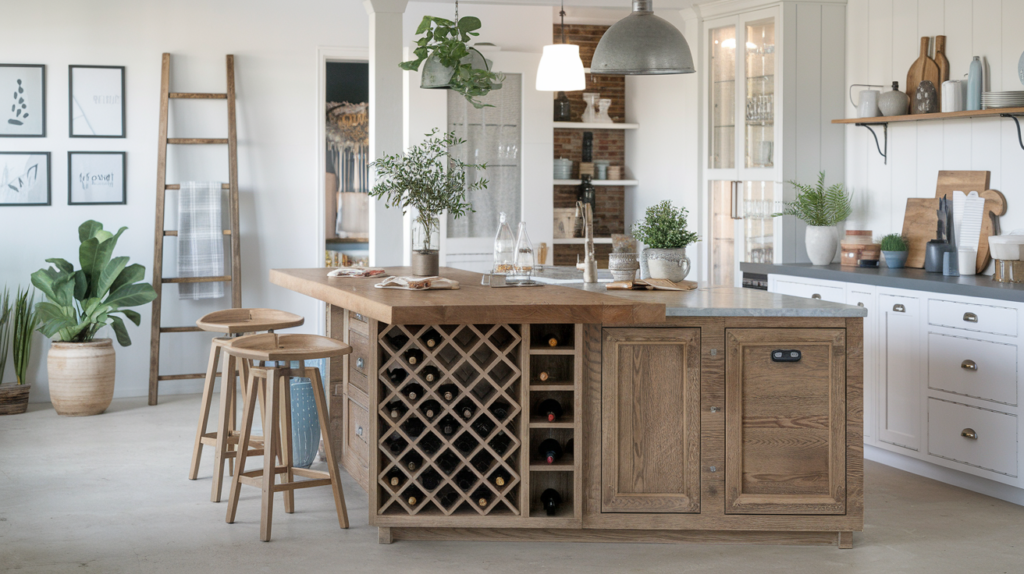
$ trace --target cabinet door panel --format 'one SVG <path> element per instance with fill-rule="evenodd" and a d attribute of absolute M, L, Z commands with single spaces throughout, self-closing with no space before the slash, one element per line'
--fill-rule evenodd
<path fill-rule="evenodd" d="M 624 329 L 604 329 L 603 346 L 602 436 L 602 512 L 647 513 L 699 513 L 700 369 L 700 331 L 693 328 Z"/>
<path fill-rule="evenodd" d="M 846 357 L 844 329 L 727 329 L 726 337 L 726 512 L 733 514 L 844 514 L 846 501 L 845 468 L 845 433 L 846 423 L 845 379 Z M 782 362 L 772 359 L 781 350 L 800 353 L 799 360 Z"/>
<path fill-rule="evenodd" d="M 921 388 L 922 376 L 920 360 L 920 312 L 918 299 L 884 294 L 878 294 L 880 327 L 878 348 L 880 364 L 878 440 L 913 450 L 919 450 L 922 393 Z"/>

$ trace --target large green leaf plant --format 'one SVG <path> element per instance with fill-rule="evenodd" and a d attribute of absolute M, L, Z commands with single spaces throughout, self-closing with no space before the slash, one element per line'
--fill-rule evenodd
<path fill-rule="evenodd" d="M 34 272 L 31 277 L 33 285 L 46 296 L 47 301 L 36 303 L 36 310 L 40 324 L 39 331 L 46 336 L 65 342 L 91 342 L 100 328 L 111 325 L 121 346 L 130 346 L 131 340 L 120 314 L 138 326 L 141 319 L 140 313 L 125 308 L 147 304 L 158 296 L 150 284 L 143 282 L 145 267 L 139 264 L 128 264 L 129 257 L 112 257 L 117 241 L 127 227 L 120 228 L 116 234 L 103 229 L 103 224 L 90 219 L 79 227 L 79 257 L 81 269 L 75 270 L 72 264 L 61 258 L 46 259 L 53 266 Z"/>

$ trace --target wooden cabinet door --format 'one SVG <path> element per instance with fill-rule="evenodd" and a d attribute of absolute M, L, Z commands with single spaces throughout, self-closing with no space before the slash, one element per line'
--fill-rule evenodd
<path fill-rule="evenodd" d="M 695 328 L 614 328 L 603 330 L 602 429 L 602 513 L 696 513 L 700 511 L 700 330 Z"/>
<path fill-rule="evenodd" d="M 846 505 L 846 416 L 845 384 L 846 366 L 845 329 L 726 329 L 726 514 L 844 514 Z"/>

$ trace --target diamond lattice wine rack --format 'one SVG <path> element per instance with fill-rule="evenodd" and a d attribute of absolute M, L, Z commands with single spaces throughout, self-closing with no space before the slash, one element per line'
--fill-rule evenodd
<path fill-rule="evenodd" d="M 522 461 L 529 460 L 522 445 L 523 341 L 521 325 L 381 325 L 378 331 L 377 472 L 379 516 L 521 516 Z"/>

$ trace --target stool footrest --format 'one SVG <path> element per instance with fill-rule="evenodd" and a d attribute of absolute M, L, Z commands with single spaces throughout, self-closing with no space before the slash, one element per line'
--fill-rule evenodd
<path fill-rule="evenodd" d="M 332 483 L 330 478 L 324 479 L 314 479 L 273 485 L 272 490 L 275 492 L 292 490 L 331 485 Z"/>
<path fill-rule="evenodd" d="M 217 441 L 217 432 L 212 433 L 208 433 L 201 438 L 202 445 L 215 446 Z M 225 438 L 225 444 L 232 445 L 238 445 L 240 442 L 240 437 L 236 433 Z M 250 436 L 250 445 L 255 446 L 264 445 L 263 436 Z"/>
<path fill-rule="evenodd" d="M 273 491 L 289 490 L 319 486 L 331 485 L 330 476 L 328 472 L 291 467 L 293 474 L 310 480 L 273 485 Z M 263 469 L 258 469 L 238 474 L 238 479 L 240 483 L 252 486 L 258 488 L 262 488 L 263 474 Z M 288 467 L 284 466 L 276 466 L 274 470 L 275 474 L 283 474 L 288 472 Z"/>

